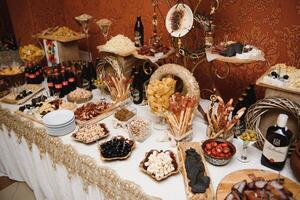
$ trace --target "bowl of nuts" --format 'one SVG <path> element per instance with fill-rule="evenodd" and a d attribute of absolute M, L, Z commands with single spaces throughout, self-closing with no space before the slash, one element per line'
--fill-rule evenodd
<path fill-rule="evenodd" d="M 146 140 L 151 134 L 151 129 L 150 122 L 141 118 L 138 117 L 134 119 L 129 121 L 126 125 L 127 129 L 128 132 L 130 137 L 135 140 L 139 142 L 142 142 Z"/>
<path fill-rule="evenodd" d="M 219 139 L 208 139 L 202 143 L 202 148 L 205 159 L 211 164 L 217 166 L 221 166 L 225 165 L 229 163 L 233 156 L 236 152 L 236 149 L 234 145 L 230 142 L 225 140 Z"/>

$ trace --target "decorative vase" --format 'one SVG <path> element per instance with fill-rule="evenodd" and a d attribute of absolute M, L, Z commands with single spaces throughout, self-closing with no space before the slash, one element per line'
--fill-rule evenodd
<path fill-rule="evenodd" d="M 300 141 L 297 142 L 299 143 L 297 143 L 294 151 L 291 156 L 290 161 L 290 165 L 293 172 L 293 173 L 299 182 L 300 182 Z"/>

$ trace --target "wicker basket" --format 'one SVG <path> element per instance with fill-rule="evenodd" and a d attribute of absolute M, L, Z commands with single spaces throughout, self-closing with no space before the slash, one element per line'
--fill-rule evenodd
<path fill-rule="evenodd" d="M 252 129 L 253 131 L 254 129 L 257 134 L 257 147 L 262 150 L 264 144 L 265 138 L 264 134 L 260 131 L 259 124 L 260 126 L 261 117 L 268 112 L 274 110 L 278 110 L 282 112 L 286 112 L 291 116 L 295 117 L 298 123 L 297 126 L 298 131 L 293 133 L 295 134 L 299 134 L 293 136 L 292 146 L 290 150 L 291 152 L 294 148 L 293 147 L 298 138 L 299 141 L 300 125 L 300 105 L 286 98 L 280 97 L 269 97 L 271 98 L 266 98 L 256 102 L 255 104 L 250 107 L 245 117 L 245 120 L 247 129 Z"/>

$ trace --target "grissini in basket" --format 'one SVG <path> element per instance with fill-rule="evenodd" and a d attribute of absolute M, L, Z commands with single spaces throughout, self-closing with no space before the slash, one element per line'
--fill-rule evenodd
<path fill-rule="evenodd" d="M 239 120 L 242 116 L 246 110 L 246 108 L 241 108 L 237 113 L 237 114 L 230 119 L 230 116 L 232 112 L 234 107 L 232 105 L 233 101 L 231 98 L 225 105 L 225 103 L 221 97 L 219 96 L 212 95 L 211 98 L 211 105 L 209 110 L 207 113 L 207 118 L 209 126 L 208 129 L 207 136 L 210 138 L 221 138 L 226 139 L 232 136 L 231 130 L 234 126 Z M 218 102 L 218 107 L 216 111 L 215 112 L 214 104 L 217 100 Z"/>

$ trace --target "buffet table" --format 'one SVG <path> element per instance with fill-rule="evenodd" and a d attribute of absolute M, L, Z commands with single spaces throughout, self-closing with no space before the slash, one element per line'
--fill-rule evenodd
<path fill-rule="evenodd" d="M 147 140 L 142 143 L 137 142 L 136 147 L 129 159 L 122 161 L 115 161 L 109 162 L 101 161 L 97 144 L 86 145 L 75 141 L 68 135 L 59 138 L 50 136 L 43 130 L 41 125 L 34 124 L 23 119 L 11 112 L 17 110 L 17 106 L 6 104 L 1 104 L 0 115 L 1 128 L 0 133 L 0 174 L 7 176 L 11 179 L 19 181 L 24 181 L 32 188 L 37 199 L 76 199 L 80 200 L 85 199 L 126 199 L 130 200 L 157 199 L 171 200 L 178 199 L 186 199 L 183 177 L 180 173 L 165 180 L 158 183 L 142 172 L 139 168 L 139 163 L 144 157 L 145 153 L 152 149 L 177 151 L 176 147 L 171 147 L 170 142 L 158 142 L 157 138 L 164 132 L 152 129 L 151 135 Z M 228 165 L 221 167 L 217 167 L 207 163 L 214 190 L 216 190 L 223 177 L 229 173 L 241 169 L 262 169 L 271 170 L 262 166 L 260 163 L 261 152 L 254 147 L 250 147 L 248 154 L 251 160 L 249 163 L 240 163 L 236 158 L 238 154 L 236 154 Z M 199 116 L 196 116 L 193 123 L 193 140 L 201 142 L 206 139 L 206 132 L 207 126 Z M 128 137 L 127 131 L 122 129 L 113 129 L 112 116 L 102 120 L 107 126 L 110 132 L 111 136 L 122 135 Z M 131 105 L 137 109 L 137 115 L 149 120 L 153 121 L 153 117 L 148 106 Z M 297 182 L 291 171 L 288 160 L 281 174 Z M 233 142 L 236 147 L 238 152 L 241 150 L 241 143 L 235 139 Z M 209 105 L 209 101 L 201 100 L 201 105 L 206 109 Z M 98 90 L 94 90 L 94 97 L 100 98 Z"/>

